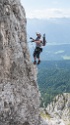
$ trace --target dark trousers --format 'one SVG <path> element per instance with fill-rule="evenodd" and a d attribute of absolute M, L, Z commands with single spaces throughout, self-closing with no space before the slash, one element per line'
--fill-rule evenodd
<path fill-rule="evenodd" d="M 33 57 L 35 57 L 39 58 L 40 56 L 41 51 L 42 53 L 42 48 L 36 47 L 33 54 Z"/>

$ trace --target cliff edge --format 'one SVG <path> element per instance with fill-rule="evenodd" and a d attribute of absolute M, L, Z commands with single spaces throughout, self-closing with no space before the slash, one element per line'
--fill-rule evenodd
<path fill-rule="evenodd" d="M 39 104 L 40 106 L 39 93 L 38 88 L 36 82 L 36 77 L 34 74 L 33 66 L 30 61 L 30 57 L 27 45 L 26 23 L 26 18 L 24 8 L 21 6 L 20 1 L 21 0 L 0 0 L 0 125 L 39 125 Z"/>

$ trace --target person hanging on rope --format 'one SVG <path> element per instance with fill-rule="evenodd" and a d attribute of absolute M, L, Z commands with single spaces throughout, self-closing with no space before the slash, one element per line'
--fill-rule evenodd
<path fill-rule="evenodd" d="M 36 45 L 35 49 L 33 53 L 34 61 L 33 63 L 36 64 L 40 64 L 41 60 L 40 59 L 40 54 L 42 51 L 42 46 L 41 48 L 42 44 L 41 35 L 40 33 L 36 33 L 36 37 L 37 35 L 36 39 L 34 39 L 31 37 L 29 38 L 33 40 L 31 41 L 36 43 Z M 38 63 L 37 61 L 38 58 Z"/>

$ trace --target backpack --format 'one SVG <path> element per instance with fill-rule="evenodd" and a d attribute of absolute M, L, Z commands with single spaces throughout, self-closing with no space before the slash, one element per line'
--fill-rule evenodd
<path fill-rule="evenodd" d="M 42 43 L 44 47 L 46 44 L 46 39 L 45 34 L 43 34 L 43 38 Z"/>

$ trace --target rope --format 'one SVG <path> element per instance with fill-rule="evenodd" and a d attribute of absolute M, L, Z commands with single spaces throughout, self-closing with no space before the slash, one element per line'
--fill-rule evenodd
<path fill-rule="evenodd" d="M 29 41 L 27 42 L 30 43 L 32 46 L 34 51 L 35 48 L 33 42 Z M 30 36 L 27 32 L 27 34 L 29 37 L 30 39 Z"/>

